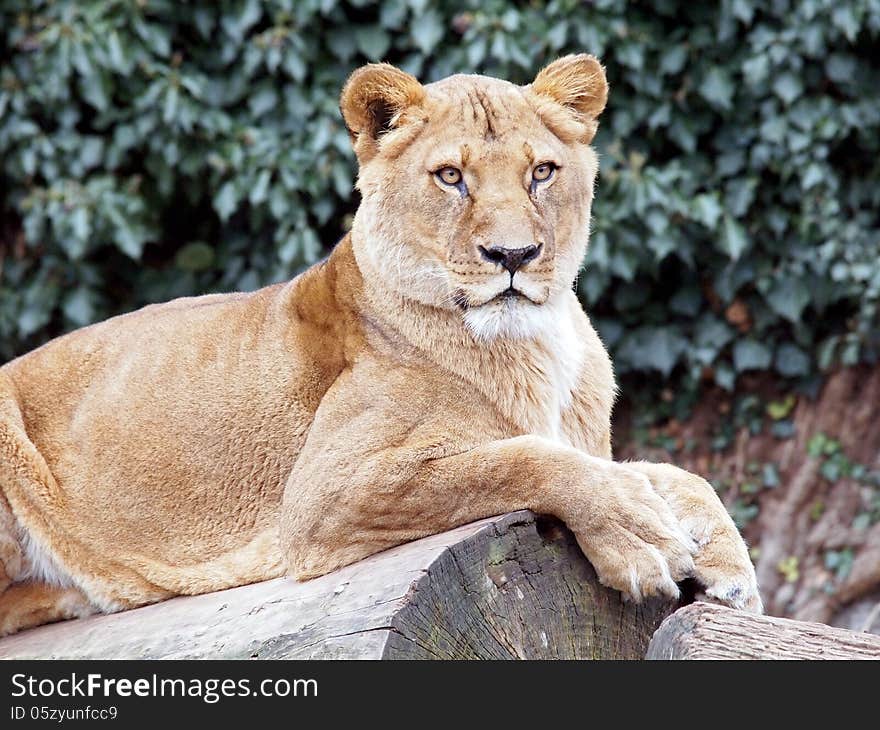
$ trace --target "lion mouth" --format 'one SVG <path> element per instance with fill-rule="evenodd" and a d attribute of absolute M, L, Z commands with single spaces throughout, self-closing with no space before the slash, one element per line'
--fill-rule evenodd
<path fill-rule="evenodd" d="M 490 301 L 518 299 L 528 299 L 528 297 L 522 292 L 510 285 L 507 289 L 501 292 L 491 299 Z"/>
<path fill-rule="evenodd" d="M 503 306 L 510 307 L 520 303 L 527 303 L 536 305 L 540 304 L 522 290 L 518 289 L 511 285 L 504 290 L 498 293 L 478 306 L 484 306 L 494 304 L 499 304 Z"/>
<path fill-rule="evenodd" d="M 518 302 L 526 302 L 537 305 L 541 302 L 536 301 L 523 291 L 512 286 L 508 286 L 505 290 L 499 292 L 489 298 L 482 301 L 473 301 L 461 290 L 456 291 L 452 298 L 454 303 L 463 311 L 474 309 L 494 304 L 500 304 L 503 306 L 510 306 Z"/>

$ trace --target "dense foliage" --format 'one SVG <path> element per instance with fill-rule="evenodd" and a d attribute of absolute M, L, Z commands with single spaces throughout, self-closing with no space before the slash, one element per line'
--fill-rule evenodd
<path fill-rule="evenodd" d="M 249 289 L 288 277 L 317 258 L 343 233 L 355 205 L 353 157 L 337 108 L 338 92 L 349 71 L 366 60 L 387 59 L 428 80 L 459 71 L 481 71 L 527 83 L 540 66 L 564 52 L 589 50 L 606 63 L 613 93 L 597 141 L 603 158 L 591 250 L 578 288 L 614 352 L 618 370 L 681 376 L 691 385 L 706 377 L 730 389 L 738 372 L 767 368 L 789 377 L 808 376 L 841 360 L 847 364 L 878 355 L 880 284 L 880 0 L 728 0 L 718 3 L 553 0 L 548 3 L 505 0 L 226 0 L 208 3 L 167 0 L 1 0 L 0 5 L 0 362 L 56 334 L 150 301 L 215 290 Z"/>

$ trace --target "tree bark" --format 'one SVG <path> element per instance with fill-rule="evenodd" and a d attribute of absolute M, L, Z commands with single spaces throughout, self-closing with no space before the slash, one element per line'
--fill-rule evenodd
<path fill-rule="evenodd" d="M 389 550 L 331 574 L 303 583 L 281 579 L 200 596 L 184 597 L 114 615 L 93 617 L 46 626 L 0 640 L 0 658 L 240 658 L 506 659 L 511 658 L 642 659 L 654 630 L 678 607 L 672 602 L 655 601 L 639 605 L 623 603 L 618 593 L 600 585 L 572 535 L 559 521 L 525 512 L 518 512 L 482 521 Z"/>

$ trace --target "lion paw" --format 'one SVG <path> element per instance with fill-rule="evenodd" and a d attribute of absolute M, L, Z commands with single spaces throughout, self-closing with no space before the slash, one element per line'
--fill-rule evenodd
<path fill-rule="evenodd" d="M 595 569 L 600 583 L 621 592 L 625 600 L 638 601 L 659 596 L 676 600 L 680 595 L 678 582 L 694 575 L 695 567 L 693 555 L 697 547 L 695 542 L 681 527 L 667 504 L 655 493 L 647 479 L 641 474 L 622 469 L 604 493 L 605 509 L 595 511 L 582 529 L 574 529 L 581 547 Z"/>
<path fill-rule="evenodd" d="M 672 465 L 639 462 L 628 465 L 648 477 L 654 490 L 665 500 L 683 528 L 698 544 L 694 557 L 695 568 L 694 577 L 704 590 L 700 597 L 735 608 L 760 613 L 764 610 L 758 590 L 756 576 L 746 545 L 734 523 L 709 483 L 700 477 Z"/>
<path fill-rule="evenodd" d="M 755 613 L 763 613 L 763 604 L 759 593 L 754 568 L 749 560 L 744 561 L 737 551 L 720 565 L 717 553 L 713 557 L 711 566 L 706 555 L 697 554 L 695 577 L 703 587 L 703 591 L 698 594 L 698 598 L 712 602 L 719 603 L 730 607 Z"/>

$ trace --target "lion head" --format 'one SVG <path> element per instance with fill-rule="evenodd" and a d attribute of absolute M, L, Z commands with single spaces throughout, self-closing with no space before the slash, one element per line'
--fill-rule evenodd
<path fill-rule="evenodd" d="M 425 86 L 403 71 L 386 64 L 372 64 L 355 71 L 342 91 L 341 107 L 359 163 L 358 189 L 363 197 L 352 228 L 359 264 L 401 296 L 434 307 L 456 310 L 477 339 L 535 336 L 564 292 L 571 289 L 586 250 L 598 158 L 590 145 L 607 98 L 607 83 L 602 65 L 590 55 L 573 55 L 559 59 L 542 70 L 531 84 L 524 86 L 478 75 L 456 75 Z"/>

